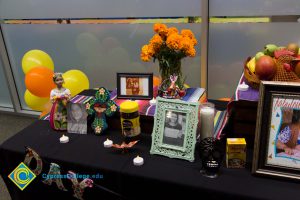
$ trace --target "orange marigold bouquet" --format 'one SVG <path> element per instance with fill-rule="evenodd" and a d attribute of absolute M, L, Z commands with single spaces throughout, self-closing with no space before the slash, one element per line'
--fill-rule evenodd
<path fill-rule="evenodd" d="M 180 32 L 174 27 L 168 27 L 163 24 L 155 24 L 153 28 L 156 34 L 150 39 L 149 43 L 143 46 L 141 50 L 141 59 L 146 62 L 148 62 L 153 58 L 154 63 L 156 59 L 159 61 L 159 69 L 161 76 L 162 80 L 168 80 L 171 75 L 176 74 L 178 77 L 178 85 L 183 85 L 182 75 L 181 68 L 181 59 L 185 57 L 194 57 L 196 53 L 195 46 L 198 43 L 192 31 L 188 29 L 184 29 Z"/>

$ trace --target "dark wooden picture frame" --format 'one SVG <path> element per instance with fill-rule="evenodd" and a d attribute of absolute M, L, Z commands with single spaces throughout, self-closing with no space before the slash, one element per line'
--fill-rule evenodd
<path fill-rule="evenodd" d="M 152 99 L 153 97 L 153 73 L 117 73 L 117 98 L 120 99 Z"/>
<path fill-rule="evenodd" d="M 297 140 L 295 147 L 291 147 L 293 136 L 297 131 L 290 131 L 298 128 L 296 123 L 300 123 L 300 83 L 266 81 L 262 81 L 260 85 L 260 99 L 258 105 L 258 109 L 256 127 L 252 173 L 258 175 L 282 178 L 300 181 L 300 149 L 298 152 Z"/>

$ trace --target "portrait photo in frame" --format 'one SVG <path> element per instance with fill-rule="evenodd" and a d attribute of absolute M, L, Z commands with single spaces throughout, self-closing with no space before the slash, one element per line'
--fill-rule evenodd
<path fill-rule="evenodd" d="M 152 99 L 153 97 L 153 73 L 117 73 L 117 98 L 120 99 Z"/>
<path fill-rule="evenodd" d="M 67 129 L 68 133 L 87 134 L 87 118 L 88 114 L 87 113 L 85 104 L 81 103 L 76 103 L 68 102 L 67 107 L 67 120 L 68 124 L 67 125 Z"/>
<path fill-rule="evenodd" d="M 284 82 L 262 81 L 260 85 L 260 99 L 258 105 L 258 109 L 256 127 L 252 173 L 256 175 L 264 175 L 289 179 L 300 180 L 300 83 Z"/>
<path fill-rule="evenodd" d="M 194 155 L 196 139 L 196 133 L 198 121 L 198 108 L 199 106 L 197 102 L 193 103 L 179 100 L 175 99 L 166 99 L 158 97 L 157 99 L 156 112 L 154 118 L 154 125 L 152 135 L 152 143 L 151 147 L 150 154 L 156 154 L 166 156 L 170 158 L 175 158 L 182 159 L 190 161 L 194 161 Z"/>

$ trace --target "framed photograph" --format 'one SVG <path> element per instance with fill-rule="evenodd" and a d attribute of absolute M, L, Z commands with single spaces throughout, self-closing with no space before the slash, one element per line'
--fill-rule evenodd
<path fill-rule="evenodd" d="M 194 161 L 194 154 L 196 139 L 196 132 L 198 120 L 198 103 L 194 103 L 171 99 L 165 99 L 158 97 L 157 100 L 156 111 L 154 119 L 154 126 L 152 134 L 152 143 L 150 153 L 155 154 L 166 156 L 171 158 L 175 158 L 184 159 L 190 161 Z"/>
<path fill-rule="evenodd" d="M 67 131 L 70 133 L 87 134 L 87 119 L 88 113 L 87 115 L 85 104 L 81 103 L 75 103 L 69 102 L 67 106 L 67 123 L 68 121 L 67 127 Z"/>
<path fill-rule="evenodd" d="M 260 86 L 260 100 L 258 106 L 254 152 L 252 171 L 254 174 L 285 178 L 300 180 L 300 83 L 263 81 Z"/>
<path fill-rule="evenodd" d="M 153 74 L 151 73 L 117 73 L 117 98 L 122 99 L 152 99 L 153 97 Z"/>

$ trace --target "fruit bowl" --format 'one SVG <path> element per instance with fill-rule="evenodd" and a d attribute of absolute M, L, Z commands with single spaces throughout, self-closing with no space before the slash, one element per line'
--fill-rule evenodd
<path fill-rule="evenodd" d="M 251 59 L 251 57 L 248 57 L 244 64 L 244 76 L 248 85 L 255 89 L 258 89 L 259 87 L 260 81 L 258 77 L 257 77 L 255 73 L 251 72 L 248 67 L 247 64 Z"/>
<path fill-rule="evenodd" d="M 263 52 L 259 52 L 253 57 L 248 57 L 244 64 L 244 76 L 248 84 L 254 89 L 258 89 L 261 80 L 272 81 L 296 82 L 300 82 L 300 54 L 299 47 L 296 43 L 291 43 L 285 47 L 278 47 L 273 44 L 269 44 L 265 46 Z"/>

